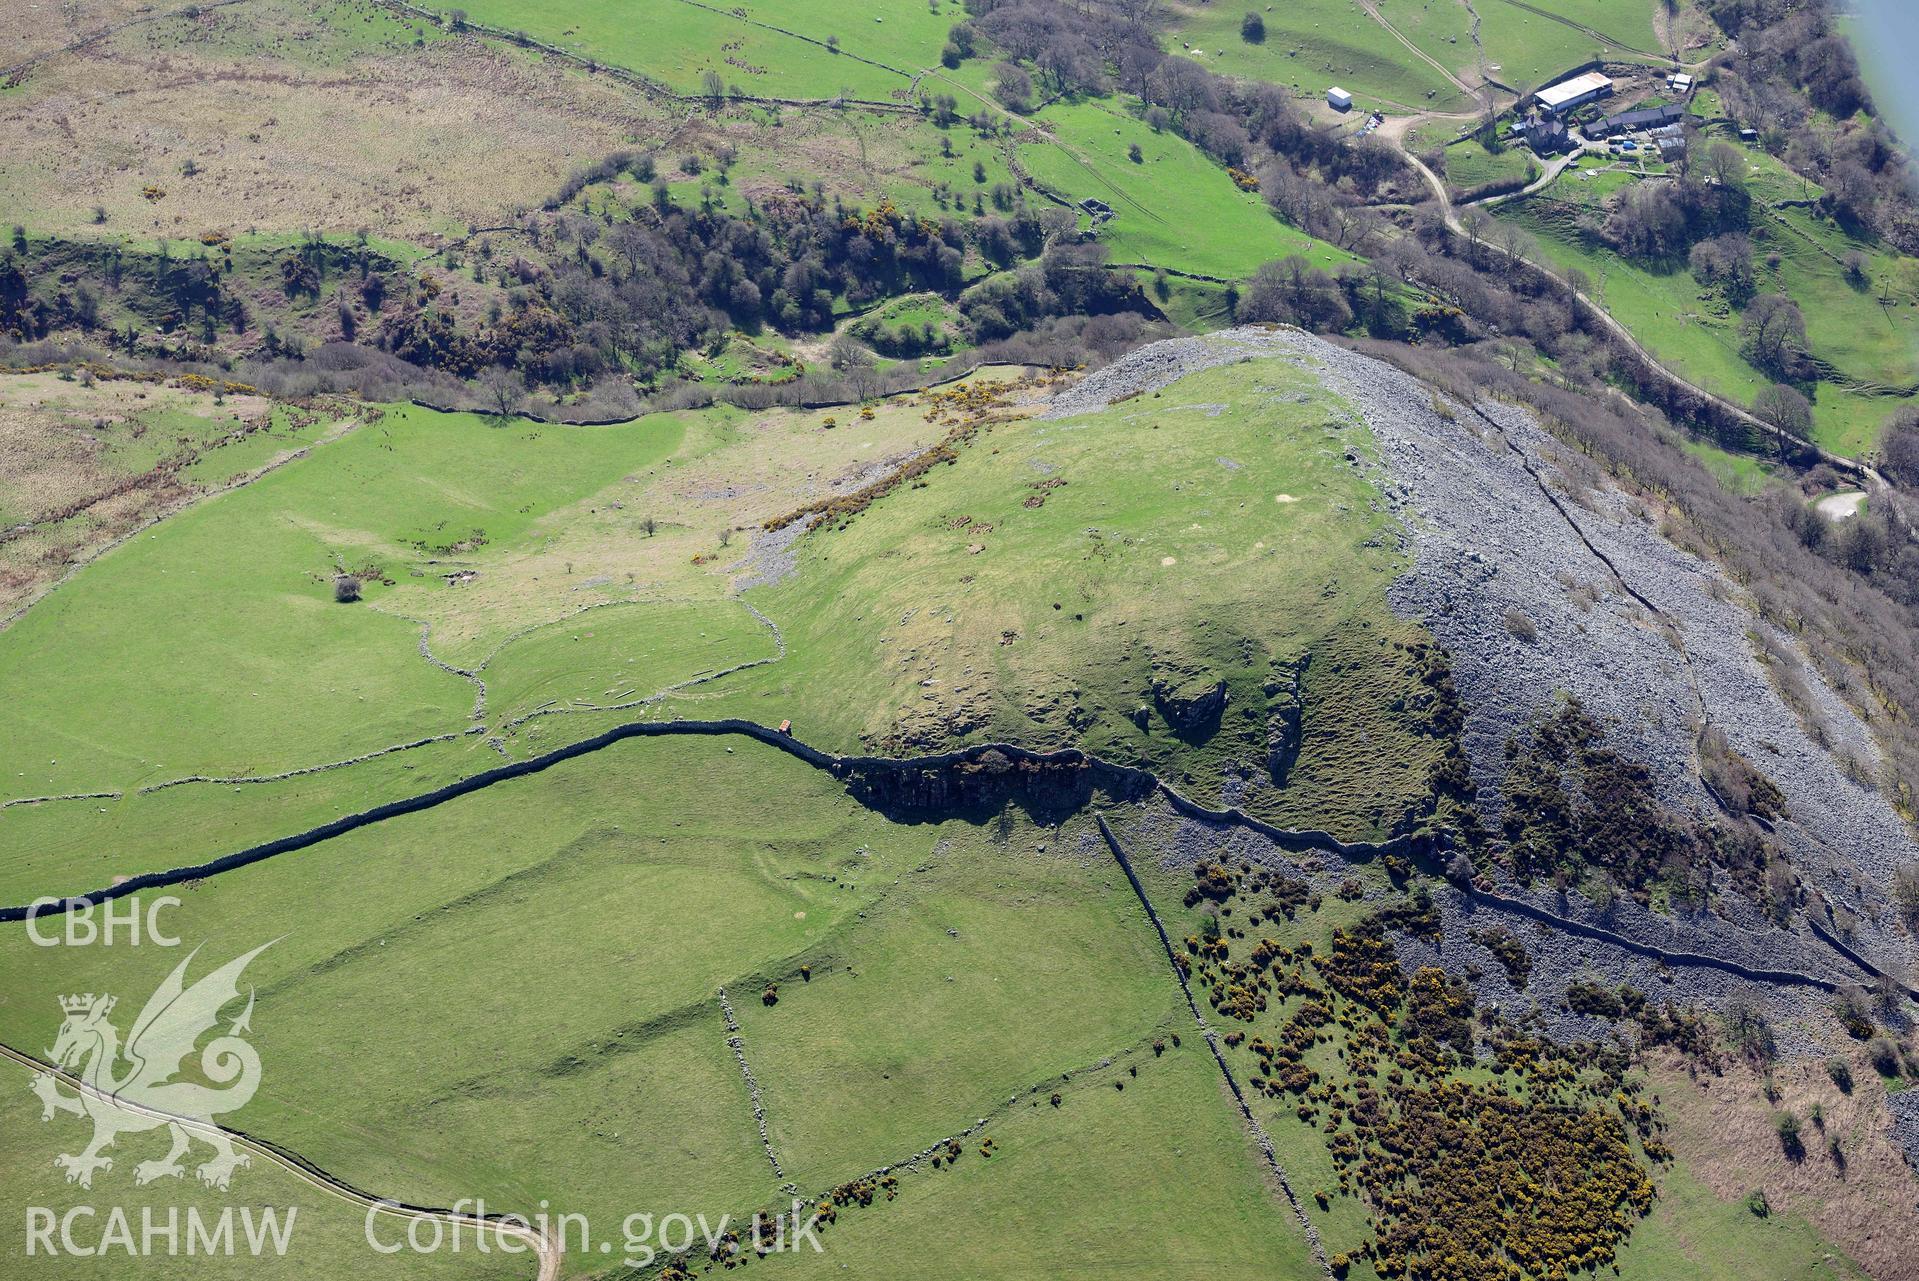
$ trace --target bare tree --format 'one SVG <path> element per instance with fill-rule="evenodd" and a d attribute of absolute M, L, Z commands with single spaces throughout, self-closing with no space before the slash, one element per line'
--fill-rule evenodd
<path fill-rule="evenodd" d="M 1747 170 L 1745 157 L 1739 149 L 1724 141 L 1719 141 L 1712 144 L 1705 153 L 1705 165 L 1707 174 L 1722 187 L 1729 187 L 1743 183 Z"/>
<path fill-rule="evenodd" d="M 520 407 L 525 395 L 525 385 L 520 373 L 503 365 L 495 365 L 483 372 L 478 380 L 485 403 L 495 416 L 502 419 L 510 416 Z"/>
<path fill-rule="evenodd" d="M 1754 415 L 1797 439 L 1809 439 L 1812 425 L 1811 405 L 1806 397 L 1795 389 L 1785 384 L 1775 384 L 1760 391 L 1754 402 Z"/>

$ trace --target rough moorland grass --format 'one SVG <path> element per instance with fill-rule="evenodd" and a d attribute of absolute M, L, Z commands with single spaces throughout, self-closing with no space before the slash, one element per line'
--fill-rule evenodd
<path fill-rule="evenodd" d="M 1255 1278 L 1295 1281 L 1321 1275 L 1290 1212 L 1263 1178 L 1256 1148 L 1240 1125 L 1209 1055 L 1196 1036 L 1187 1036 L 1182 1047 L 1155 1059 L 1149 1052 L 1057 1086 L 1062 1104 L 1056 1109 L 1049 1103 L 1051 1084 L 1021 1098 L 967 1143 L 955 1168 L 901 1171 L 897 1199 L 843 1212 L 823 1239 L 824 1251 L 768 1259 L 771 1276 L 912 1276 L 958 1280 L 982 1275 Z M 982 1156 L 980 1139 L 993 1138 L 992 1156 Z"/>
<path fill-rule="evenodd" d="M 403 20 L 374 1 L 256 0 L 228 7 L 166 3 L 166 15 L 38 65 L 7 97 L 9 145 L 0 156 L 0 206 L 31 229 L 68 236 L 96 234 L 193 240 L 208 229 L 351 232 L 363 227 L 385 235 L 464 235 L 467 228 L 511 222 L 510 210 L 544 201 L 571 169 L 666 132 L 665 111 L 610 80 L 506 46 L 448 37 L 431 20 Z M 166 191 L 159 201 L 144 197 L 147 185 Z M 169 74 L 154 74 L 154 59 L 165 59 Z M 181 171 L 189 157 L 199 169 L 191 178 Z M 94 226 L 96 204 L 108 220 Z"/>
<path fill-rule="evenodd" d="M 702 93 L 707 71 L 717 72 L 727 87 L 737 85 L 747 95 L 825 99 L 844 93 L 864 99 L 889 100 L 907 94 L 913 69 L 937 62 L 947 27 L 957 18 L 936 19 L 924 6 L 901 5 L 882 22 L 837 22 L 839 16 L 781 0 L 766 0 L 749 8 L 750 22 L 719 6 L 706 7 L 681 0 L 666 0 L 639 11 L 572 0 L 473 0 L 464 7 L 474 21 L 527 34 L 579 54 L 637 71 L 682 93 Z M 887 58 L 920 52 L 914 66 Z M 834 53 L 823 44 L 838 35 L 842 52 Z M 905 31 L 885 35 L 887 24 Z M 796 35 L 771 29 L 781 25 Z"/>
<path fill-rule="evenodd" d="M 1346 87 L 1365 108 L 1436 110 L 1463 110 L 1471 105 L 1459 89 L 1350 0 L 1299 0 L 1281 6 L 1182 3 L 1173 7 L 1174 23 L 1166 38 L 1168 46 L 1220 74 L 1287 85 L 1306 98 L 1322 98 L 1330 86 Z M 1431 3 L 1382 6 L 1387 19 L 1441 64 L 1464 72 L 1474 60 L 1467 11 L 1457 3 L 1435 0 Z M 1265 38 L 1257 43 L 1243 39 L 1240 23 L 1248 12 L 1257 12 L 1265 23 Z"/>
<path fill-rule="evenodd" d="M 509 542 L 546 513 L 602 486 L 610 473 L 665 457 L 679 437 L 670 419 L 595 430 L 491 424 L 479 417 L 400 408 L 247 487 L 207 501 L 103 557 L 0 635 L 0 737 L 20 747 L 4 787 L 8 798 L 113 789 L 194 774 L 265 774 L 347 757 L 463 725 L 474 693 L 465 680 L 427 664 L 417 653 L 418 626 L 379 610 L 382 587 L 370 579 L 361 605 L 334 603 L 333 572 L 374 568 L 396 580 L 491 542 Z"/>
<path fill-rule="evenodd" d="M 8 531 L 0 547 L 0 618 L 8 618 L 81 562 L 136 529 L 312 443 L 336 426 L 333 414 L 288 415 L 256 396 L 235 396 L 220 405 L 208 394 L 145 383 L 63 381 L 52 373 L 0 377 L 0 455 L 7 459 L 7 474 L 0 478 L 0 527 Z"/>
<path fill-rule="evenodd" d="M 916 397 L 902 395 L 873 406 L 870 419 L 857 407 L 812 411 L 778 409 L 749 414 L 727 406 L 664 417 L 677 441 L 670 450 L 618 451 L 605 460 L 609 465 L 565 502 L 556 504 L 512 539 L 499 539 L 436 568 L 436 573 L 475 569 L 479 576 L 451 590 L 439 578 L 402 578 L 377 607 L 432 623 L 435 655 L 466 668 L 485 662 L 512 636 L 535 624 L 558 621 L 586 605 L 633 599 L 656 602 L 719 601 L 737 576 L 749 573 L 748 546 L 763 521 L 826 494 L 855 487 L 886 460 L 924 447 L 944 431 L 927 422 Z M 733 662 L 760 654 L 756 643 Z M 979 377 L 1004 378 L 1007 371 L 988 371 Z"/>
<path fill-rule="evenodd" d="M 804 739 L 837 750 L 924 751 L 968 741 L 1004 740 L 1042 747 L 1077 743 L 1108 757 L 1146 763 L 1207 792 L 1228 760 L 1263 765 L 1269 700 L 1289 683 L 1286 665 L 1313 651 L 1298 779 L 1321 781 L 1256 802 L 1356 831 L 1393 818 L 1423 786 L 1426 746 L 1389 707 L 1408 690 L 1401 643 L 1414 639 L 1386 611 L 1383 592 L 1399 564 L 1365 482 L 1344 455 L 1368 450 L 1365 433 L 1302 367 L 1267 359 L 1192 376 L 1167 389 L 1076 420 L 1005 422 L 961 449 L 955 462 L 886 497 L 845 525 L 807 534 L 796 577 L 746 595 L 783 627 L 792 653 L 783 662 L 700 687 L 672 705 L 691 715 L 737 714 L 773 724 L 790 717 Z M 1180 708 L 1223 682 L 1231 699 L 1214 722 L 1199 713 L 1177 726 Z M 1383 760 L 1404 761 L 1406 774 L 1380 777 Z M 1386 734 L 1405 754 L 1378 750 Z"/>
<path fill-rule="evenodd" d="M 117 1144 L 114 1170 L 97 1175 L 92 1190 L 70 1184 L 52 1162 L 53 1154 L 78 1152 L 88 1138 L 87 1128 L 69 1116 L 43 1125 L 39 1101 L 25 1088 L 25 1073 L 9 1065 L 7 1090 L 0 1094 L 0 1170 L 6 1213 L 0 1246 L 28 1274 L 58 1281 L 90 1281 L 110 1277 L 134 1281 L 181 1276 L 184 1269 L 208 1281 L 273 1281 L 321 1276 L 346 1281 L 524 1281 L 536 1271 L 532 1254 L 481 1253 L 476 1234 L 447 1226 L 440 1253 L 380 1254 L 366 1245 L 365 1208 L 323 1192 L 259 1158 L 235 1174 L 230 1192 L 215 1191 L 198 1182 L 190 1166 L 206 1159 L 211 1149 L 195 1143 L 185 1176 L 137 1186 L 132 1172 L 136 1161 L 160 1158 L 168 1145 L 163 1130 L 127 1136 Z M 56 1228 L 51 1255 L 40 1241 L 28 1255 L 28 1206 L 62 1217 L 82 1209 L 72 1221 L 74 1244 L 84 1250 L 103 1244 L 114 1209 L 126 1214 L 135 1248 L 112 1246 L 91 1257 L 67 1253 Z M 231 1212 L 234 1252 L 196 1254 L 186 1263 L 189 1214 L 212 1230 Z M 249 1215 L 266 1241 L 264 1211 L 282 1225 L 290 1223 L 283 1255 L 269 1246 L 257 1256 L 248 1250 L 244 1215 Z M 165 1236 L 152 1237 L 153 1252 L 141 1251 L 143 1213 L 164 1228 L 172 1215 L 179 1228 L 171 1254 Z M 405 1239 L 406 1220 L 383 1219 L 376 1230 L 383 1244 Z"/>
<path fill-rule="evenodd" d="M 482 1195 L 496 1209 L 583 1211 L 601 1225 L 638 1210 L 743 1214 L 778 1197 L 716 1000 L 722 985 L 747 1020 L 746 1042 L 780 1142 L 790 1138 L 807 1179 L 833 1185 L 942 1137 L 1052 1074 L 1127 1048 L 1156 1028 L 1176 999 L 1146 926 L 1101 847 L 1007 818 L 995 826 L 893 824 L 853 803 L 832 779 L 780 753 L 743 740 L 644 739 L 316 848 L 186 887 L 167 922 L 211 964 L 275 938 L 247 975 L 257 992 L 251 1035 L 265 1065 L 259 1095 L 230 1120 L 370 1189 L 422 1203 Z M 73 989 L 115 992 L 134 1008 L 184 953 L 151 948 L 38 949 L 12 926 L 0 934 L 10 985 L 0 1037 L 28 1048 L 50 1044 L 61 1015 L 54 996 Z M 1239 1157 L 1214 1145 L 1202 1177 L 1222 1184 L 1248 1177 Z M 768 981 L 780 984 L 780 1005 L 758 1004 Z M 812 985 L 794 974 L 806 962 L 820 966 Z"/>
<path fill-rule="evenodd" d="M 1623 1281 L 1655 1281 L 1680 1275 L 1707 1281 L 1740 1281 L 1755 1277 L 1853 1281 L 1867 1276 L 1799 1215 L 1775 1213 L 1763 1219 L 1753 1214 L 1742 1200 L 1722 1201 L 1681 1161 L 1659 1176 L 1659 1197 L 1651 1214 L 1639 1225 L 1619 1253 L 1619 1269 Z"/>
<path fill-rule="evenodd" d="M 1224 169 L 1171 131 L 1157 133 L 1126 112 L 1110 105 L 1082 103 L 1050 107 L 1035 118 L 1049 138 L 1019 146 L 1019 162 L 1038 180 L 1068 199 L 1100 198 L 1115 209 L 1118 216 L 1101 228 L 1099 240 L 1111 248 L 1113 262 L 1146 264 L 1229 278 L 1245 277 L 1263 262 L 1298 254 L 1328 268 L 1349 257 L 1275 218 L 1257 193 L 1241 191 Z M 1142 161 L 1135 164 L 1128 155 L 1132 145 L 1141 147 Z"/>

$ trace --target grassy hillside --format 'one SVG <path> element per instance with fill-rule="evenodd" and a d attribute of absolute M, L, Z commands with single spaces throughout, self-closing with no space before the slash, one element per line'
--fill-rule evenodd
<path fill-rule="evenodd" d="M 584 56 L 632 69 L 684 93 L 701 92 L 709 70 L 750 96 L 828 98 L 841 94 L 883 100 L 907 93 L 914 72 L 937 63 L 947 29 L 965 14 L 954 4 L 887 6 L 882 14 L 832 13 L 792 0 L 764 0 L 734 7 L 671 0 L 639 23 L 629 11 L 562 0 L 475 0 L 463 7 L 473 21 L 527 34 Z"/>
<path fill-rule="evenodd" d="M 1472 106 L 1465 93 L 1352 0 L 1306 0 L 1272 7 L 1193 3 L 1175 4 L 1168 46 L 1220 74 L 1290 86 L 1304 98 L 1323 98 L 1326 89 L 1336 84 L 1353 93 L 1360 107 L 1388 110 L 1467 110 Z M 1469 15 L 1456 0 L 1419 0 L 1412 4 L 1387 4 L 1380 10 L 1393 25 L 1442 66 L 1461 72 L 1473 63 Z M 1248 12 L 1257 12 L 1264 25 L 1264 38 L 1250 41 L 1242 34 L 1242 21 Z"/>
<path fill-rule="evenodd" d="M 1169 132 L 1156 132 L 1114 105 L 1083 103 L 1050 107 L 1035 117 L 1045 136 L 1019 146 L 1019 163 L 1037 180 L 1070 201 L 1098 198 L 1117 210 L 1117 216 L 1100 230 L 1099 239 L 1111 248 L 1114 262 L 1139 262 L 1196 273 L 1232 277 L 1246 276 L 1262 263 L 1297 253 L 1328 267 L 1348 257 L 1276 219 L 1256 193 L 1240 190 L 1226 171 L 1185 140 Z M 1132 146 L 1140 147 L 1140 162 L 1129 158 Z"/>
<path fill-rule="evenodd" d="M 772 724 L 788 718 L 806 741 L 844 751 L 920 752 L 967 741 L 1004 740 L 1040 747 L 1077 743 L 1110 758 L 1146 763 L 1208 794 L 1228 761 L 1265 775 L 1270 721 L 1292 706 L 1295 672 L 1304 709 L 1299 756 L 1287 791 L 1260 794 L 1258 805 L 1360 834 L 1391 824 L 1424 789 L 1434 745 L 1388 708 L 1417 685 L 1416 630 L 1390 618 L 1383 592 L 1401 564 L 1354 461 L 1370 449 L 1364 430 L 1302 367 L 1270 359 L 1190 376 L 1163 391 L 1064 422 L 1004 421 L 959 447 L 952 459 L 858 513 L 805 536 L 795 576 L 745 595 L 783 628 L 788 658 L 688 692 L 672 705 L 687 715 L 741 715 Z M 1394 742 L 1394 752 L 1351 753 L 1367 740 Z"/>
<path fill-rule="evenodd" d="M 1632 53 L 1663 55 L 1664 50 L 1653 29 L 1653 0 L 1531 0 L 1523 5 L 1510 0 L 1490 0 L 1476 8 L 1480 18 L 1480 37 L 1494 79 L 1520 90 L 1532 90 L 1554 82 L 1575 67 L 1592 60 Z"/>

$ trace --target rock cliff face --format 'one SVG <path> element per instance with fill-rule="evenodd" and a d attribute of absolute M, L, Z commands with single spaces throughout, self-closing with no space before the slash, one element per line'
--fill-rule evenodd
<path fill-rule="evenodd" d="M 1152 790 L 1150 776 L 1104 764 L 1074 749 L 1042 755 L 1009 746 L 985 746 L 933 757 L 911 759 L 851 758 L 838 768 L 852 794 L 875 809 L 908 820 L 922 816 L 989 815 L 1011 805 L 1044 822 L 1058 821 L 1084 808 L 1097 790 L 1114 799 L 1135 799 Z"/>

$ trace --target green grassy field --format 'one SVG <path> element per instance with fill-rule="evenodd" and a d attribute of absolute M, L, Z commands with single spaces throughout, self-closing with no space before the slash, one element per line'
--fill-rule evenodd
<path fill-rule="evenodd" d="M 1506 0 L 1489 0 L 1476 8 L 1480 16 L 1480 37 L 1495 79 L 1518 90 L 1530 91 L 1554 82 L 1576 66 L 1598 58 L 1633 52 L 1658 56 L 1664 52 L 1653 29 L 1653 0 L 1530 0 L 1527 8 Z M 1604 39 L 1597 38 L 1580 27 L 1599 33 Z"/>
<path fill-rule="evenodd" d="M 1730 452 L 1711 442 L 1688 437 L 1684 447 L 1730 492 L 1748 496 L 1762 492 L 1774 474 L 1774 467 L 1748 454 Z"/>
<path fill-rule="evenodd" d="M 1095 196 L 1113 206 L 1118 216 L 1099 231 L 1115 262 L 1136 262 L 1228 278 L 1244 277 L 1265 262 L 1296 254 L 1328 267 L 1350 257 L 1276 219 L 1256 193 L 1241 191 L 1224 169 L 1172 132 L 1156 133 L 1124 111 L 1091 103 L 1050 107 L 1035 118 L 1052 140 L 1021 144 L 1019 162 L 1038 180 L 1072 201 Z M 1130 161 L 1129 147 L 1141 148 L 1142 161 Z"/>
<path fill-rule="evenodd" d="M 596 430 L 489 424 L 477 417 L 400 408 L 247 487 L 205 502 L 109 554 L 0 635 L 0 687 L 9 691 L 0 736 L 35 745 L 5 780 L 8 797 L 110 790 L 197 774 L 264 774 L 337 760 L 426 735 L 462 729 L 474 695 L 468 682 L 421 659 L 418 625 L 380 609 L 385 588 L 374 578 L 359 605 L 336 605 L 331 581 L 336 570 L 374 570 L 396 581 L 458 567 L 462 557 L 490 544 L 510 544 L 545 513 L 603 485 L 624 467 L 659 461 L 678 441 L 670 420 Z"/>
<path fill-rule="evenodd" d="M 1135 899 L 1083 821 L 1063 830 L 1038 829 L 1010 814 L 994 823 L 893 824 L 856 805 L 830 777 L 748 740 L 638 740 L 460 801 L 186 888 L 167 926 L 204 950 L 194 970 L 276 938 L 246 975 L 257 991 L 251 1038 L 264 1064 L 259 1094 L 230 1120 L 364 1188 L 424 1204 L 482 1195 L 493 1208 L 587 1213 L 598 1235 L 632 1211 L 745 1214 L 779 1199 L 716 995 L 728 989 L 789 1178 L 822 1189 L 918 1151 L 1000 1109 L 1007 1098 L 1140 1047 L 1185 1014 Z M 1196 1250 L 1217 1231 L 1221 1260 L 1287 1260 L 1300 1248 L 1270 1202 L 1201 1048 L 1190 1041 L 1184 1063 L 1144 1059 L 1137 1082 L 1155 1093 L 1103 1106 L 1077 1094 L 1069 1107 L 1109 1118 L 1085 1124 L 1107 1144 L 1154 1115 L 1152 1143 L 1114 1149 L 1114 1173 L 1180 1153 L 1189 1176 L 1230 1190 L 1181 1230 L 1156 1231 L 1152 1249 Z M 152 948 L 38 949 L 14 926 L 0 935 L 12 984 L 0 1014 L 0 1038 L 29 1048 L 50 1044 L 60 1015 L 53 995 L 76 988 L 118 992 L 133 1006 L 185 955 Z M 1018 1157 L 1002 1185 L 989 1164 L 957 1186 L 969 1206 L 954 1249 L 981 1249 L 997 1206 L 1030 1196 L 1034 1179 L 1069 1178 L 1101 1149 L 1064 1146 L 1049 1107 L 1000 1140 Z M 1077 1188 L 1064 1189 L 1013 1260 L 1016 1272 L 1088 1243 Z M 604 1261 L 575 1249 L 576 1271 L 598 1272 Z M 1169 1223 L 1186 1212 L 1170 1199 L 1150 1212 Z"/>
<path fill-rule="evenodd" d="M 1257 1278 L 1296 1281 L 1322 1275 L 1290 1215 L 1262 1179 L 1256 1151 L 1240 1126 L 1204 1046 L 1188 1037 L 1184 1047 L 1156 1060 L 1147 1053 L 1057 1086 L 1062 1104 L 1052 1108 L 1045 1088 L 1010 1105 L 979 1134 L 995 1142 L 991 1157 L 980 1155 L 978 1139 L 969 1140 L 954 1169 L 901 1172 L 897 1200 L 843 1213 L 825 1239 L 825 1253 L 780 1256 L 767 1262 L 774 1276 L 912 1275 L 957 1280 L 985 1275 Z"/>
<path fill-rule="evenodd" d="M 1471 109 L 1466 94 L 1351 0 L 1302 0 L 1272 7 L 1182 3 L 1172 6 L 1173 23 L 1164 42 L 1172 52 L 1182 52 L 1219 74 L 1288 85 L 1306 99 L 1322 99 L 1328 87 L 1338 85 L 1353 93 L 1358 106 L 1389 111 Z M 1472 65 L 1469 15 L 1458 0 L 1414 0 L 1382 6 L 1382 13 L 1416 45 L 1456 73 Z M 1242 37 L 1241 24 L 1246 12 L 1259 12 L 1265 26 L 1265 39 L 1254 43 Z"/>
<path fill-rule="evenodd" d="M 1490 151 L 1475 138 L 1445 146 L 1443 153 L 1445 164 L 1445 177 L 1455 191 L 1468 192 L 1491 183 L 1518 180 L 1530 181 L 1539 175 L 1539 163 L 1523 143 L 1509 142 L 1497 153 Z"/>
<path fill-rule="evenodd" d="M 646 10 L 578 4 L 576 0 L 475 0 L 464 7 L 473 21 L 528 34 L 581 55 L 636 70 L 682 93 L 701 93 L 709 70 L 750 96 L 829 98 L 842 94 L 880 101 L 906 97 L 914 73 L 937 63 L 948 28 L 966 15 L 955 3 L 888 5 L 883 14 L 828 12 L 796 0 L 759 0 L 735 6 L 710 6 L 677 0 Z"/>
<path fill-rule="evenodd" d="M 506 1254 L 467 1229 L 444 1227 L 440 1251 L 381 1254 L 366 1246 L 366 1209 L 321 1190 L 262 1158 L 236 1173 L 230 1194 L 206 1188 L 193 1175 L 136 1186 L 131 1172 L 133 1148 L 141 1147 L 140 1159 L 159 1158 L 167 1145 L 162 1131 L 129 1137 L 119 1145 L 129 1156 L 87 1190 L 69 1184 L 50 1159 L 54 1153 L 78 1150 L 85 1140 L 79 1122 L 63 1116 L 64 1125 L 41 1123 L 41 1105 L 24 1086 L 25 1073 L 8 1065 L 9 1090 L 0 1098 L 0 1163 L 11 1213 L 0 1233 L 0 1247 L 34 1276 L 79 1281 L 108 1277 L 130 1280 L 181 1276 L 183 1267 L 208 1280 L 324 1277 L 350 1281 L 530 1281 L 536 1270 L 532 1253 Z M 81 1250 L 101 1250 L 91 1257 L 67 1252 L 56 1227 L 50 1238 L 52 1256 L 37 1239 L 29 1251 L 29 1225 L 21 1209 L 33 1206 L 62 1220 L 71 1214 L 73 1244 Z M 230 1213 L 234 1252 L 198 1253 L 186 1263 L 191 1215 L 213 1233 L 223 1213 Z M 405 1240 L 406 1221 L 382 1218 L 374 1230 L 382 1245 Z M 132 1247 L 107 1244 L 114 1210 L 126 1215 Z M 159 1226 L 178 1225 L 171 1253 L 165 1235 L 143 1236 L 143 1215 Z M 264 1218 L 269 1211 L 284 1232 L 285 1251 L 279 1250 Z M 257 1256 L 248 1248 L 248 1217 L 263 1248 Z M 205 1160 L 210 1150 L 197 1144 L 189 1160 Z M 420 1241 L 432 1240 L 423 1226 Z"/>
<path fill-rule="evenodd" d="M 313 451 L 256 486 L 212 500 L 154 528 L 86 570 L 0 637 L 12 732 L 31 747 L 10 772 L 5 799 L 125 789 L 125 795 L 0 808 L 0 902 L 106 884 L 112 877 L 189 864 L 489 767 L 501 759 L 472 730 L 543 712 L 512 733 L 510 750 L 541 750 L 585 731 L 579 708 L 631 704 L 706 673 L 777 654 L 768 626 L 727 598 L 758 524 L 832 488 L 854 485 L 884 459 L 923 446 L 943 433 L 908 396 L 828 428 L 825 413 L 718 409 L 605 429 L 495 427 L 477 419 L 404 410 Z M 359 568 L 371 558 L 394 580 L 351 607 L 332 603 L 330 575 L 337 562 Z M 282 782 L 233 782 L 331 763 L 437 733 L 457 738 Z M 434 656 L 479 674 L 490 696 L 473 721 L 476 686 L 421 659 L 419 622 L 430 623 Z M 112 637 L 101 664 L 73 660 L 61 640 L 95 634 Z M 229 778 L 142 794 L 135 789 L 198 772 Z M 477 524 L 486 541 L 441 554 L 408 543 L 470 539 Z M 266 433 L 230 448 L 266 457 Z M 224 469 L 224 451 L 195 465 Z"/>
<path fill-rule="evenodd" d="M 773 1144 L 797 1182 L 812 1188 L 895 1160 L 974 1123 L 982 1106 L 1144 1044 L 1189 1020 L 1144 915 L 1086 818 L 1053 830 L 994 823 L 986 840 L 978 832 L 946 840 L 866 911 L 777 972 L 778 1002 L 766 1007 L 758 989 L 735 991 L 735 1004 L 750 1059 L 761 1079 Z"/>

